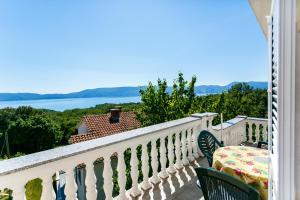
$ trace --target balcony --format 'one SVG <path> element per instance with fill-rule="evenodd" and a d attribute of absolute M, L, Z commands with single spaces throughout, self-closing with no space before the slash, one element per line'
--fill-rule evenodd
<path fill-rule="evenodd" d="M 7 160 L 0 162 L 0 190 L 7 188 L 12 190 L 13 199 L 25 199 L 26 195 L 30 195 L 30 190 L 40 191 L 41 199 L 49 200 L 59 199 L 65 195 L 66 199 L 145 199 L 201 199 L 202 195 L 196 184 L 196 175 L 193 168 L 200 165 L 208 165 L 198 148 L 197 137 L 200 131 L 206 129 L 214 133 L 216 137 L 227 145 L 253 144 L 260 140 L 267 140 L 267 120 L 243 116 L 239 116 L 220 125 L 213 126 L 212 121 L 218 113 L 198 113 L 185 118 L 117 134 L 110 136 L 62 147 Z M 37 183 L 33 189 L 25 186 L 30 180 L 38 179 Z M 126 160 L 124 154 L 129 154 L 130 160 Z"/>

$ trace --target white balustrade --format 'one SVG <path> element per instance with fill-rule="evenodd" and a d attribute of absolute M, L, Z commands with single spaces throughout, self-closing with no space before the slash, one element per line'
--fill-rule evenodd
<path fill-rule="evenodd" d="M 248 128 L 249 132 L 248 133 L 249 137 L 249 141 L 255 142 L 253 139 L 253 124 L 251 123 L 249 123 L 249 130 Z"/>
<path fill-rule="evenodd" d="M 138 177 L 139 173 L 138 168 L 138 161 L 136 147 L 132 147 L 134 148 L 131 148 L 131 163 L 130 161 L 131 166 L 131 170 L 132 184 L 131 195 L 134 197 L 136 197 L 141 194 L 141 192 L 138 187 Z"/>
<path fill-rule="evenodd" d="M 260 138 L 260 126 L 259 128 L 260 124 L 259 123 L 255 123 L 256 129 L 255 130 L 255 134 L 256 142 L 258 142 Z"/>
<path fill-rule="evenodd" d="M 42 186 L 43 190 L 42 193 L 41 200 L 55 200 L 56 198 L 56 197 L 53 186 L 53 181 L 52 176 L 51 174 L 47 174 L 40 178 L 42 178 Z"/>
<path fill-rule="evenodd" d="M 126 167 L 124 157 L 124 151 L 126 150 L 122 150 L 118 152 L 118 163 L 117 167 L 118 175 L 118 183 L 120 190 L 119 188 L 119 193 L 118 200 L 124 200 L 128 199 L 126 192 Z"/>
<path fill-rule="evenodd" d="M 202 123 L 198 124 L 198 128 L 197 131 L 198 129 L 197 138 L 198 140 L 198 136 L 199 136 L 201 131 L 203 130 L 207 130 L 206 125 L 206 120 L 205 119 L 207 118 L 202 118 L 201 122 Z M 197 144 L 198 152 L 199 156 L 205 157 L 204 156 L 204 155 L 200 149 L 198 143 Z"/>
<path fill-rule="evenodd" d="M 156 139 L 155 139 L 151 141 L 151 161 L 153 174 L 151 180 L 152 183 L 155 184 L 159 183 L 160 182 L 160 178 L 158 176 L 158 156 L 156 144 Z"/>
<path fill-rule="evenodd" d="M 92 161 L 90 161 L 86 163 L 86 190 L 87 194 L 86 195 L 87 199 L 95 199 L 97 198 L 97 194 L 96 183 L 97 181 L 94 169 L 94 162 Z"/>
<path fill-rule="evenodd" d="M 181 169 L 183 166 L 181 159 L 181 145 L 180 136 L 180 132 L 177 132 L 175 138 L 175 147 L 176 161 L 175 165 L 176 169 Z"/>
<path fill-rule="evenodd" d="M 266 125 L 264 125 L 262 131 L 263 129 L 263 141 L 267 141 L 268 139 L 268 126 Z"/>
<path fill-rule="evenodd" d="M 221 125 L 216 125 L 218 126 L 213 127 L 213 132 L 216 136 L 216 137 L 220 135 L 222 131 L 222 135 L 221 137 L 224 142 L 225 145 L 239 145 L 243 142 L 250 142 L 254 143 L 259 141 L 261 137 L 260 131 L 261 132 L 262 131 L 263 142 L 267 140 L 267 119 L 256 118 L 252 118 L 244 116 L 237 116 L 237 117 L 228 121 L 223 123 L 223 129 L 221 132 Z M 247 139 L 246 130 L 248 126 L 248 137 Z M 261 125 L 263 128 L 260 130 Z"/>
<path fill-rule="evenodd" d="M 242 141 L 247 141 L 248 140 L 247 137 L 246 131 L 247 127 L 247 123 L 245 121 L 243 125 L 242 124 L 242 129 L 240 133 L 240 137 L 243 138 Z"/>
<path fill-rule="evenodd" d="M 65 191 L 63 192 L 65 192 L 66 200 L 76 200 L 77 198 L 77 186 L 75 182 L 75 177 L 74 170 L 75 172 L 74 168 L 69 168 L 71 169 L 67 169 L 65 173 L 66 181 Z"/>
<path fill-rule="evenodd" d="M 162 137 L 160 139 L 160 159 L 161 167 L 161 171 L 159 175 L 160 177 L 164 179 L 168 177 L 169 176 L 166 170 L 166 162 L 167 164 L 166 152 L 165 139 L 166 138 Z"/>
<path fill-rule="evenodd" d="M 197 142 L 197 137 L 201 130 L 206 129 L 206 123 L 208 119 L 211 127 L 211 122 L 216 113 L 204 113 L 152 126 L 137 129 L 93 140 L 61 147 L 0 162 L 0 190 L 8 188 L 13 190 L 12 196 L 16 199 L 25 200 L 25 186 L 28 181 L 38 178 L 42 179 L 42 200 L 52 200 L 56 199 L 55 190 L 61 189 L 52 187 L 52 175 L 56 172 L 63 170 L 65 173 L 59 175 L 65 177 L 57 181 L 65 180 L 65 191 L 66 199 L 76 199 L 84 195 L 90 200 L 97 199 L 98 196 L 105 196 L 105 199 L 113 199 L 113 174 L 111 160 L 112 155 L 117 151 L 118 161 L 117 166 L 118 176 L 119 194 L 116 198 L 120 200 L 129 199 L 128 193 L 134 197 L 140 195 L 142 191 L 140 189 L 147 190 L 153 187 L 151 183 L 156 184 L 160 182 L 162 178 L 167 178 L 171 174 L 176 173 L 178 169 L 183 168 L 183 164 L 187 165 L 196 158 L 198 158 L 200 154 Z M 130 172 L 132 180 L 132 187 L 126 192 L 126 167 L 124 153 L 126 148 L 131 148 Z M 143 178 L 141 184 L 138 183 L 139 169 L 139 163 L 136 146 L 142 145 L 142 152 L 141 159 Z M 80 164 L 84 164 L 86 174 L 84 180 L 78 180 L 81 176 L 75 176 L 75 168 Z M 103 158 L 103 171 L 97 171 L 94 164 L 97 158 Z M 103 180 L 103 190 L 97 191 L 97 177 L 101 177 L 102 174 Z M 160 140 L 160 145 L 159 147 L 161 170 L 158 174 L 158 156 L 157 141 Z M 149 154 L 147 144 L 151 143 L 151 162 L 149 162 Z M 77 181 L 81 181 L 80 188 L 85 185 L 85 189 L 78 188 Z M 152 176 L 148 177 L 150 166 L 152 167 Z M 78 195 L 79 190 L 87 193 Z M 169 167 L 165 166 L 169 160 Z M 64 184 L 57 184 L 60 187 Z"/>
<path fill-rule="evenodd" d="M 249 141 L 253 142 L 258 142 L 262 137 L 262 141 L 267 141 L 267 119 L 252 118 L 248 118 L 247 121 L 247 122 L 249 126 L 249 130 L 248 128 L 249 134 Z M 253 127 L 255 127 L 255 131 L 254 132 Z M 254 135 L 254 139 L 253 137 Z M 255 141 L 254 140 L 255 137 Z"/>
<path fill-rule="evenodd" d="M 185 129 L 183 132 L 182 130 L 181 137 L 181 141 L 182 157 L 182 162 L 184 166 L 188 165 L 189 163 L 188 159 L 187 158 L 187 144 L 186 135 L 187 131 Z"/>
<path fill-rule="evenodd" d="M 104 165 L 103 176 L 104 180 L 103 189 L 104 190 L 106 199 L 112 199 L 112 192 L 113 186 L 112 179 L 112 175 L 111 160 L 110 155 L 108 155 L 104 157 Z"/>
<path fill-rule="evenodd" d="M 187 132 L 187 139 L 188 155 L 188 160 L 191 162 L 195 160 L 194 156 L 193 155 L 193 150 L 192 135 L 192 129 L 188 129 Z"/>
<path fill-rule="evenodd" d="M 143 177 L 143 181 L 141 185 L 142 189 L 147 190 L 151 188 L 152 187 L 149 181 L 149 160 L 147 144 L 149 143 L 144 143 L 142 146 L 142 169 Z"/>
<path fill-rule="evenodd" d="M 196 125 L 195 127 L 193 127 L 192 135 L 192 139 L 193 153 L 194 158 L 197 158 L 195 159 L 199 158 L 200 154 L 199 156 L 199 150 L 200 152 L 198 145 L 198 137 L 200 133 L 201 128 L 200 130 Z"/>
<path fill-rule="evenodd" d="M 176 172 L 176 170 L 174 166 L 174 150 L 173 137 L 173 133 L 172 133 L 168 135 L 168 154 L 169 162 L 169 166 L 167 170 L 170 174 L 172 174 Z"/>

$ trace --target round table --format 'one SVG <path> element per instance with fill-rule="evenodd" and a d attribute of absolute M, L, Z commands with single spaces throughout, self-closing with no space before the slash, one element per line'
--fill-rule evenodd
<path fill-rule="evenodd" d="M 269 158 L 267 150 L 252 147 L 238 146 L 228 146 L 224 147 L 218 148 L 215 152 L 213 156 L 213 168 L 217 169 L 217 170 L 231 175 L 256 188 L 260 193 L 262 199 L 268 199 L 268 162 Z"/>

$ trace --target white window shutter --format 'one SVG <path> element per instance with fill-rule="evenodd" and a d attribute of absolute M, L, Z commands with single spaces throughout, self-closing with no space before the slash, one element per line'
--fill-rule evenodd
<path fill-rule="evenodd" d="M 269 19 L 269 44 L 270 64 L 269 91 L 268 89 L 269 95 L 269 134 L 268 138 L 269 142 L 270 160 L 269 171 L 270 176 L 269 189 L 269 199 L 276 199 L 276 193 L 278 185 L 278 168 L 279 164 L 278 149 L 278 95 L 279 97 L 278 90 L 278 71 L 279 73 L 278 66 L 278 30 L 276 22 L 276 13 L 273 8 L 273 12 Z"/>
<path fill-rule="evenodd" d="M 269 31 L 268 35 L 269 47 L 270 69 L 269 84 L 269 141 L 270 160 L 269 171 L 270 178 L 269 185 L 269 200 L 276 200 L 295 199 L 294 182 L 294 156 L 295 150 L 294 146 L 295 126 L 295 45 L 295 35 L 296 31 L 295 22 L 295 4 L 296 0 L 273 0 L 271 12 L 268 22 L 269 26 Z"/>

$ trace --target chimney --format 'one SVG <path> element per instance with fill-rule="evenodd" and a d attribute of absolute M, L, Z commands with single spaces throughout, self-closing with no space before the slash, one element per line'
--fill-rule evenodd
<path fill-rule="evenodd" d="M 109 119 L 111 123 L 118 123 L 120 119 L 121 109 L 122 108 L 112 108 L 114 109 L 110 109 L 110 113 L 111 113 L 110 119 Z"/>

